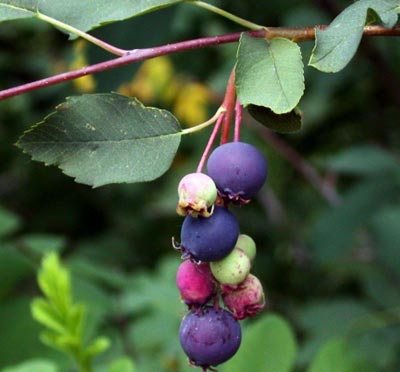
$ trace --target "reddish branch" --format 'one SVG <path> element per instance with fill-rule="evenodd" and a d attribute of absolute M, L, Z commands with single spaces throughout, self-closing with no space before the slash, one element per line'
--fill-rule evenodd
<path fill-rule="evenodd" d="M 170 44 L 152 48 L 138 49 L 130 51 L 120 57 L 79 69 L 63 73 L 22 85 L 0 91 L 0 100 L 29 92 L 35 90 L 71 80 L 84 76 L 100 72 L 133 63 L 163 55 L 184 51 L 235 42 L 239 40 L 241 32 L 229 34 L 202 38 Z M 288 28 L 272 27 L 246 33 L 254 37 L 270 39 L 278 37 L 288 38 L 298 42 L 315 39 L 315 27 L 295 28 Z M 396 27 L 389 29 L 379 26 L 366 26 L 364 29 L 364 35 L 369 36 L 400 36 L 400 27 Z M 323 29 L 328 26 L 317 26 L 318 29 Z"/>

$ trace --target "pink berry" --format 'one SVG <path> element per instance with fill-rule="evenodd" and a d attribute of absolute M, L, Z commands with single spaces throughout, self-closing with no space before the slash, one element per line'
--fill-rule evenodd
<path fill-rule="evenodd" d="M 209 265 L 205 263 L 198 264 L 186 259 L 179 266 L 176 276 L 176 284 L 180 292 L 182 300 L 190 307 L 197 307 L 206 304 L 212 297 L 215 293 L 216 285 L 210 270 Z"/>
<path fill-rule="evenodd" d="M 249 317 L 255 316 L 258 313 L 265 307 L 265 298 L 262 285 L 258 278 L 251 274 L 249 274 L 245 280 L 238 286 L 221 285 L 223 302 L 229 310 L 231 310 L 235 318 L 239 320 Z"/>

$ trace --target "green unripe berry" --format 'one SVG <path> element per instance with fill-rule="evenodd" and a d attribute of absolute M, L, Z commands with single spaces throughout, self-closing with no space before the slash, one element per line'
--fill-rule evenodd
<path fill-rule="evenodd" d="M 229 285 L 235 285 L 239 284 L 245 280 L 248 275 L 250 271 L 251 263 L 249 258 L 243 250 L 239 248 L 234 248 L 229 255 L 218 261 L 212 262 L 210 264 L 211 271 L 214 277 L 219 283 Z"/>
<path fill-rule="evenodd" d="M 250 261 L 253 261 L 256 255 L 256 245 L 253 239 L 249 236 L 244 234 L 240 234 L 236 243 L 235 247 L 237 247 L 243 250 L 247 255 L 250 259 Z"/>

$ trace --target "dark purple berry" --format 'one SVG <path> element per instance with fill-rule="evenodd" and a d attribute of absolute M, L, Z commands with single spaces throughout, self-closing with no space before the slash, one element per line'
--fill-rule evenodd
<path fill-rule="evenodd" d="M 205 263 L 199 264 L 186 260 L 181 263 L 177 271 L 176 278 L 176 284 L 180 292 L 182 300 L 190 307 L 197 307 L 206 304 L 211 297 L 215 294 L 216 284 L 213 278 L 209 265 Z"/>
<path fill-rule="evenodd" d="M 261 188 L 265 182 L 267 175 L 267 164 L 265 159 L 258 149 L 249 144 L 241 142 L 230 142 L 222 145 L 216 148 L 211 154 L 207 163 L 207 173 L 214 181 L 222 197 L 234 201 L 246 201 L 253 197 Z"/>
<path fill-rule="evenodd" d="M 198 262 L 202 261 L 206 262 L 217 261 L 228 255 L 233 249 L 238 238 L 239 232 L 239 225 L 235 216 L 224 207 L 214 207 L 214 213 L 208 218 L 202 217 L 194 218 L 190 216 L 186 216 L 182 225 L 181 232 L 181 245 L 177 248 L 183 251 L 183 257 L 189 257 Z"/>
<path fill-rule="evenodd" d="M 235 354 L 239 347 L 241 342 L 241 330 L 239 322 L 235 320 L 231 313 L 223 309 L 216 309 L 212 307 L 206 307 L 198 311 L 192 311 L 186 315 L 181 324 L 179 333 L 181 346 L 193 365 L 200 366 L 205 370 L 209 367 L 218 365 L 228 360 Z"/>

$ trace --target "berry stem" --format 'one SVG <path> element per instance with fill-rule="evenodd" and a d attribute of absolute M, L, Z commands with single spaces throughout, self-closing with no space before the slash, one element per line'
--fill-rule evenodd
<path fill-rule="evenodd" d="M 208 126 L 214 123 L 225 113 L 225 109 L 221 106 L 213 116 L 209 119 L 208 120 L 193 127 L 187 128 L 181 131 L 180 135 L 184 135 L 196 132 L 203 129 Z"/>
<path fill-rule="evenodd" d="M 235 102 L 236 95 L 235 80 L 235 69 L 233 69 L 230 75 L 227 86 L 224 99 L 222 106 L 226 109 L 226 113 L 223 120 L 221 138 L 221 144 L 228 143 L 229 139 L 230 126 L 233 114 Z"/>
<path fill-rule="evenodd" d="M 211 151 L 212 146 L 220 129 L 226 113 L 227 112 L 223 111 L 218 118 L 216 123 L 211 134 L 206 146 L 199 163 L 196 172 L 200 173 L 203 169 L 206 161 Z"/>
<path fill-rule="evenodd" d="M 234 141 L 236 142 L 240 141 L 240 129 L 242 121 L 242 117 L 243 109 L 242 105 L 241 105 L 239 100 L 237 98 L 235 106 L 235 115 L 234 134 Z"/>

